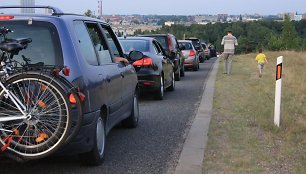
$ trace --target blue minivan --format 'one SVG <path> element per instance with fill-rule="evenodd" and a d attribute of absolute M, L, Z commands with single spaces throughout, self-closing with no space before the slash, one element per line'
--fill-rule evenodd
<path fill-rule="evenodd" d="M 129 57 L 125 55 L 119 42 L 110 25 L 98 19 L 72 14 L 66 14 L 54 7 L 46 6 L 25 7 L 11 6 L 2 6 L 0 9 L 0 28 L 6 28 L 13 32 L 8 33 L 6 37 L 15 38 L 30 38 L 32 42 L 26 48 L 22 50 L 13 58 L 17 66 L 24 66 L 26 63 L 28 68 L 22 72 L 30 73 L 36 70 L 28 67 L 39 67 L 44 66 L 65 67 L 64 71 L 58 72 L 57 84 L 62 88 L 67 97 L 67 106 L 71 111 L 70 129 L 65 134 L 64 138 L 59 138 L 61 142 L 56 143 L 44 150 L 34 150 L 48 145 L 48 134 L 39 133 L 39 137 L 35 132 L 40 120 L 38 116 L 34 117 L 30 120 L 22 121 L 18 124 L 32 130 L 22 134 L 17 128 L 12 129 L 14 136 L 9 144 L 0 138 L 0 147 L 6 146 L 5 151 L 0 152 L 0 155 L 11 157 L 13 159 L 24 160 L 38 159 L 55 154 L 79 154 L 80 158 L 87 164 L 94 165 L 98 165 L 102 162 L 104 157 L 106 136 L 113 127 L 120 123 L 129 128 L 133 128 L 137 126 L 139 113 L 138 100 L 138 92 L 137 75 L 133 66 L 130 63 L 119 61 L 125 58 L 131 62 L 137 59 L 137 52 L 135 52 Z M 12 8 L 28 8 L 43 9 L 47 14 L 19 14 L 7 13 Z M 0 135 L 1 137 L 9 133 L 3 131 L 7 129 L 6 122 L 0 122 Z M 28 136 L 38 136 L 32 141 L 28 141 L 24 134 Z M 45 107 L 46 104 L 38 101 L 41 107 Z M 77 94 L 72 96 L 72 91 Z M 0 109 L 0 113 L 5 111 Z"/>

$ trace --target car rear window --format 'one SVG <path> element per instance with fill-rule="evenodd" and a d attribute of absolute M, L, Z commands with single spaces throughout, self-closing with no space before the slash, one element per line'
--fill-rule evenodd
<path fill-rule="evenodd" d="M 155 39 L 160 43 L 163 48 L 163 49 L 167 50 L 168 48 L 167 44 L 168 45 L 167 37 L 165 36 L 154 36 Z"/>
<path fill-rule="evenodd" d="M 200 47 L 200 42 L 197 40 L 192 40 L 193 45 L 196 47 Z"/>
<path fill-rule="evenodd" d="M 135 50 L 143 52 L 149 52 L 149 42 L 146 40 L 120 40 L 121 44 L 123 47 L 126 53 L 127 52 L 133 51 Z"/>
<path fill-rule="evenodd" d="M 182 50 L 192 50 L 193 48 L 192 49 L 192 44 L 189 42 L 179 42 L 180 47 L 183 46 L 184 46 L 184 49 Z"/>
<path fill-rule="evenodd" d="M 205 44 L 201 44 L 204 49 L 206 49 L 206 45 Z"/>
<path fill-rule="evenodd" d="M 54 25 L 48 22 L 42 22 L 36 21 L 30 24 L 26 21 L 0 21 L 0 27 L 5 27 L 9 29 L 13 30 L 13 32 L 8 34 L 7 38 L 11 39 L 22 38 L 31 38 L 32 42 L 28 46 L 26 49 L 20 51 L 18 55 L 15 55 L 13 59 L 21 63 L 25 63 L 22 57 L 23 56 L 30 59 L 30 64 L 43 63 L 46 65 L 54 65 L 63 66 L 63 61 L 61 47 L 58 34 L 56 29 Z"/>

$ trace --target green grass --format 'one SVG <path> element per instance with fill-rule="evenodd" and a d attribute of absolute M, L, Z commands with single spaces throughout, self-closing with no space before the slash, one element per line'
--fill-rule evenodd
<path fill-rule="evenodd" d="M 223 62 L 220 62 L 219 70 L 216 81 L 216 87 L 214 99 L 214 108 L 208 135 L 208 144 L 205 152 L 203 173 L 224 173 L 228 174 L 247 173 L 306 173 L 306 65 L 306 52 L 266 52 L 269 63 L 265 66 L 263 78 L 257 77 L 257 63 L 254 61 L 256 54 L 252 54 L 235 56 L 233 63 L 232 75 L 223 75 Z M 283 77 L 282 112 L 280 128 L 275 127 L 273 122 L 274 116 L 275 71 L 276 65 L 276 58 L 281 55 L 284 55 L 283 72 Z"/>

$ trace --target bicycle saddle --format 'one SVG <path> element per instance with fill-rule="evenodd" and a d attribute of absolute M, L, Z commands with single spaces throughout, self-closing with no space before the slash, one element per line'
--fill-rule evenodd
<path fill-rule="evenodd" d="M 3 51 L 10 53 L 17 52 L 23 49 L 24 47 L 22 44 L 18 43 L 0 43 L 0 49 Z"/>
<path fill-rule="evenodd" d="M 15 40 L 17 41 L 17 42 L 24 46 L 27 45 L 27 44 L 32 42 L 32 39 L 30 38 L 19 38 Z"/>

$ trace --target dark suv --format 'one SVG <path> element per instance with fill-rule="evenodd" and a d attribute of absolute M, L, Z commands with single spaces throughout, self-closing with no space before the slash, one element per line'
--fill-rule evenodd
<path fill-rule="evenodd" d="M 147 37 L 152 37 L 156 39 L 162 46 L 166 52 L 166 54 L 168 54 L 173 61 L 174 65 L 175 76 L 175 80 L 179 81 L 180 79 L 181 76 L 182 78 L 185 74 L 184 65 L 184 56 L 180 48 L 179 49 L 179 45 L 175 36 L 171 34 L 154 34 L 150 35 L 142 35 L 140 36 Z"/>
<path fill-rule="evenodd" d="M 6 36 L 12 38 L 21 38 L 26 37 L 32 40 L 26 49 L 20 51 L 13 59 L 17 62 L 21 62 L 26 61 L 30 64 L 36 67 L 50 65 L 60 67 L 69 67 L 69 73 L 58 73 L 58 77 L 53 80 L 65 93 L 67 100 L 65 103 L 71 111 L 71 129 L 65 133 L 68 135 L 60 141 L 55 137 L 53 140 L 59 141 L 51 146 L 48 145 L 49 139 L 53 135 L 47 133 L 56 128 L 47 126 L 43 129 L 35 130 L 43 116 L 35 115 L 30 120 L 22 122 L 13 129 L 15 136 L 20 136 L 18 139 L 12 138 L 10 142 L 0 139 L 0 147 L 6 147 L 4 153 L 0 151 L 0 155 L 4 155 L 21 160 L 39 159 L 54 154 L 79 154 L 81 159 L 87 164 L 96 165 L 100 164 L 103 160 L 105 152 L 105 145 L 106 135 L 110 132 L 111 128 L 120 123 L 130 128 L 136 127 L 138 123 L 138 94 L 137 75 L 134 68 L 131 64 L 117 61 L 119 57 L 125 57 L 124 53 L 120 44 L 110 25 L 100 20 L 79 15 L 66 14 L 56 8 L 48 6 L 35 6 L 35 8 L 45 9 L 53 11 L 51 15 L 41 14 L 7 14 L 7 8 L 34 8 L 34 7 L 1 6 L 0 10 L 5 9 L 5 12 L 0 11 L 0 27 L 4 27 L 14 31 Z M 0 122 L 0 136 L 8 134 L 7 132 L 2 132 L 7 128 L 5 124 Z M 41 107 L 48 108 L 48 102 L 37 101 Z M 35 95 L 27 95 L 22 101 L 28 101 L 30 97 L 35 99 Z M 34 140 L 29 141 L 22 136 L 34 136 Z M 49 124 L 57 120 L 52 120 L 53 115 L 48 114 L 50 120 Z M 76 91 L 79 96 L 71 96 L 71 91 Z M 48 86 L 41 86 L 41 90 L 46 90 Z M 33 71 L 25 71 L 22 73 L 29 74 Z M 21 132 L 29 129 L 33 129 L 25 133 Z M 66 127 L 60 127 L 57 129 L 66 129 Z M 30 107 L 34 103 L 26 105 Z M 25 92 L 31 89 L 26 88 Z"/>
<path fill-rule="evenodd" d="M 199 59 L 200 62 L 203 63 L 206 57 L 205 58 L 205 54 L 204 52 L 205 48 L 203 48 L 201 44 L 201 40 L 197 38 L 193 37 L 185 39 L 187 40 L 191 40 L 193 45 L 195 48 L 197 52 Z"/>

